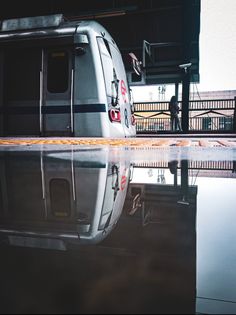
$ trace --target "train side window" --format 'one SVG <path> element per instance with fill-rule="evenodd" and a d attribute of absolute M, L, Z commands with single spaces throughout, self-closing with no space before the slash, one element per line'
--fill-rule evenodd
<path fill-rule="evenodd" d="M 113 61 L 111 57 L 111 53 L 108 44 L 106 44 L 103 38 L 98 38 L 99 50 L 100 50 L 101 58 L 103 69 L 105 82 L 107 94 L 108 96 L 112 97 L 113 93 L 112 92 L 112 83 L 114 80 L 114 72 Z"/>
<path fill-rule="evenodd" d="M 52 215 L 58 218 L 69 218 L 71 215 L 71 201 L 70 184 L 67 180 L 63 179 L 54 179 L 50 181 L 50 191 L 51 207 Z"/>
<path fill-rule="evenodd" d="M 66 51 L 53 51 L 48 53 L 47 79 L 47 86 L 48 92 L 55 94 L 60 93 L 64 93 L 68 90 L 69 82 L 69 53 Z"/>

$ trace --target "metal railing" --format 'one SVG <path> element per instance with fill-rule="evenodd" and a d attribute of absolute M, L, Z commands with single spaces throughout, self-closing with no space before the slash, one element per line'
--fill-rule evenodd
<path fill-rule="evenodd" d="M 205 133 L 212 132 L 218 133 L 219 132 L 234 132 L 235 120 L 236 97 L 235 99 L 190 101 L 189 106 L 189 132 L 201 132 Z M 171 132 L 171 121 L 168 102 L 151 102 L 147 103 L 136 103 L 135 106 L 137 133 L 141 134 L 144 133 L 152 133 Z M 180 112 L 179 116 L 181 120 L 182 108 L 182 103 L 179 101 Z"/>

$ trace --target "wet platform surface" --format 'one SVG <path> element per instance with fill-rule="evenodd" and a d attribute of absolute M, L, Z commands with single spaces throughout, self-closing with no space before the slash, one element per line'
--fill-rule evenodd
<path fill-rule="evenodd" d="M 0 247 L 1 251 L 0 270 L 0 313 L 40 313 L 153 314 L 209 314 L 236 313 L 236 225 L 235 193 L 236 189 L 236 150 L 234 138 L 186 139 L 170 139 L 0 139 Z"/>

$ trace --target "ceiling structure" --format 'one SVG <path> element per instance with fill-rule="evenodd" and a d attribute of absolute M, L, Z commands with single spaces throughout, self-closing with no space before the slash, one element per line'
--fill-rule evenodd
<path fill-rule="evenodd" d="M 113 36 L 122 52 L 122 53 L 131 83 L 136 84 L 157 84 L 178 83 L 182 82 L 184 68 L 178 67 L 183 64 L 189 64 L 191 71 L 191 82 L 199 82 L 199 44 L 201 0 L 92 0 L 81 1 L 77 0 L 49 0 L 45 1 L 9 0 L 0 8 L 0 20 L 12 18 L 45 15 L 59 13 L 63 13 L 68 20 L 83 19 L 94 19 L 104 25 Z M 143 76 L 137 76 L 133 70 L 128 56 L 131 52 L 135 54 L 140 61 L 142 61 L 143 72 Z"/>

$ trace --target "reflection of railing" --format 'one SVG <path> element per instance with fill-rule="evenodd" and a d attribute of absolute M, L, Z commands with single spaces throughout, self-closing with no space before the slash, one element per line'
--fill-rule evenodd
<path fill-rule="evenodd" d="M 234 128 L 234 113 L 236 105 L 236 99 L 227 99 L 223 100 L 212 100 L 194 101 L 190 101 L 189 106 L 189 131 L 204 132 L 232 132 Z M 137 132 L 141 134 L 144 133 L 155 133 L 171 131 L 171 122 L 168 102 L 152 102 L 148 103 L 135 103 L 135 112 L 137 124 Z M 182 108 L 182 103 L 179 101 L 180 112 L 179 116 L 181 120 Z"/>
<path fill-rule="evenodd" d="M 209 170 L 230 171 L 234 170 L 234 162 L 228 161 L 190 161 L 189 164 L 189 169 L 192 170 Z M 164 169 L 168 169 L 169 167 L 168 162 L 164 161 L 156 161 L 158 162 L 139 163 L 135 163 L 135 168 L 151 168 Z"/>

